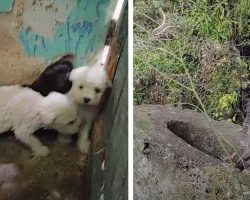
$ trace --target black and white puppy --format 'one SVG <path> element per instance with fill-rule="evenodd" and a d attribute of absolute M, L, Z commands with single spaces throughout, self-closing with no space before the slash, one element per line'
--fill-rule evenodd
<path fill-rule="evenodd" d="M 65 94 L 66 93 L 70 90 L 72 86 L 72 82 L 69 79 L 70 73 L 73 69 L 73 63 L 74 56 L 70 54 L 66 55 L 65 54 L 62 58 L 55 62 L 49 65 L 33 83 L 29 85 L 23 85 L 24 87 L 28 87 L 35 91 L 40 93 L 43 96 L 47 96 L 50 92 L 54 91 Z M 40 129 L 37 133 L 43 133 L 39 135 L 51 135 L 51 131 L 55 133 L 57 132 L 57 131 Z M 64 143 L 70 143 L 69 139 L 60 134 L 58 137 L 59 140 Z"/>

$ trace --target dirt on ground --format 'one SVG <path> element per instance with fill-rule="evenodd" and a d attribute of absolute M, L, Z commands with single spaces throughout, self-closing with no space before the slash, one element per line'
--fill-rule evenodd
<path fill-rule="evenodd" d="M 70 144 L 61 144 L 56 141 L 56 133 L 52 131 L 39 130 L 37 134 L 43 143 L 48 146 L 51 152 L 49 156 L 45 158 L 41 158 L 33 157 L 31 150 L 16 140 L 13 134 L 9 133 L 2 134 L 0 138 L 0 150 L 1 154 L 0 159 L 0 200 L 58 200 L 73 200 L 88 199 L 88 180 L 85 168 L 85 157 L 81 155 L 74 143 Z"/>

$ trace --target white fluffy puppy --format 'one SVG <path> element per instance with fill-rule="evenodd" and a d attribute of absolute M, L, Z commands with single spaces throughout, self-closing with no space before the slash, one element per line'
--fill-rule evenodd
<path fill-rule="evenodd" d="M 63 134 L 73 134 L 79 131 L 80 121 L 77 114 L 76 106 L 71 102 L 67 96 L 56 92 L 52 92 L 46 97 L 44 97 L 38 93 L 29 88 L 25 88 L 17 85 L 13 86 L 4 86 L 0 87 L 0 133 L 10 130 L 14 131 L 16 138 L 30 147 L 34 151 L 35 155 L 40 156 L 46 156 L 50 153 L 47 147 L 42 145 L 38 139 L 32 133 L 38 129 L 43 127 L 55 129 L 59 132 Z"/>
<path fill-rule="evenodd" d="M 87 153 L 89 146 L 89 141 L 88 137 L 91 126 L 96 115 L 98 110 L 98 106 L 102 97 L 103 93 L 107 87 L 111 87 L 111 83 L 103 66 L 99 65 L 91 66 L 86 66 L 80 67 L 72 70 L 69 78 L 72 82 L 72 87 L 68 94 L 69 98 L 79 107 L 80 117 L 81 115 L 83 125 L 80 129 L 79 137 L 78 142 L 78 146 L 79 150 L 83 153 Z"/>

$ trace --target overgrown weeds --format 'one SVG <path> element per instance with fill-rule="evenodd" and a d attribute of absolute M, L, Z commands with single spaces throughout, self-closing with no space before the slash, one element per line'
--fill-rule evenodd
<path fill-rule="evenodd" d="M 188 105 L 185 107 L 197 107 L 202 110 L 206 110 L 209 116 L 215 119 L 222 119 L 231 120 L 241 124 L 244 117 L 242 113 L 240 102 L 240 92 L 243 84 L 241 76 L 249 76 L 249 68 L 250 61 L 240 54 L 239 47 L 245 47 L 250 44 L 249 40 L 250 38 L 249 28 L 250 18 L 250 1 L 246 0 L 237 1 L 229 0 L 205 0 L 197 1 L 193 0 L 181 1 L 150 1 L 136 0 L 134 4 L 134 79 L 135 83 L 134 92 L 134 101 L 136 104 L 145 103 L 154 103 L 163 104 L 170 103 L 184 105 Z"/>

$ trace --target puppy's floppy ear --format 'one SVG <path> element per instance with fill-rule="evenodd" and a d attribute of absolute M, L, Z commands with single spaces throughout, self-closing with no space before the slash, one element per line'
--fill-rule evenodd
<path fill-rule="evenodd" d="M 89 67 L 86 66 L 83 66 L 76 68 L 71 71 L 69 76 L 69 80 L 72 81 L 76 80 L 76 78 L 77 80 L 79 76 L 80 77 L 84 76 L 85 73 L 87 68 Z"/>
<path fill-rule="evenodd" d="M 71 71 L 69 75 L 69 80 L 72 81 L 76 79 L 77 77 L 77 69 L 75 69 Z"/>

